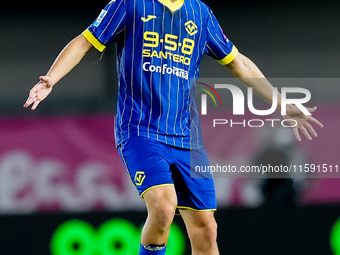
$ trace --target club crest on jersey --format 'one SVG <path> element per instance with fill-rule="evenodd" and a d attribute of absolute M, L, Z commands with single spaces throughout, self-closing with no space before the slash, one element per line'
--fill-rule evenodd
<path fill-rule="evenodd" d="M 102 10 L 100 14 L 96 20 L 93 24 L 93 26 L 98 27 L 100 23 L 101 23 L 105 16 L 106 16 L 107 12 L 106 10 Z"/>
<path fill-rule="evenodd" d="M 198 31 L 198 28 L 196 24 L 191 20 L 185 23 L 185 28 L 186 30 L 189 34 L 191 36 L 195 35 Z"/>
<path fill-rule="evenodd" d="M 135 176 L 134 180 L 136 185 L 139 186 L 141 186 L 143 183 L 145 179 L 145 173 L 141 171 L 137 171 L 135 175 Z"/>

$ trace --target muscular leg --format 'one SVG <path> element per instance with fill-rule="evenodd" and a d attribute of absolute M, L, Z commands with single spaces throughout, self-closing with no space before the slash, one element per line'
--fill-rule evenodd
<path fill-rule="evenodd" d="M 192 255 L 219 255 L 219 253 L 216 238 L 217 240 L 217 225 L 213 214 L 215 213 L 212 211 L 202 211 L 182 210 L 181 208 L 180 212 L 186 226 L 191 243 L 192 249 Z"/>
<path fill-rule="evenodd" d="M 167 243 L 169 234 L 170 227 L 174 217 L 177 204 L 177 198 L 174 186 L 166 186 L 156 187 L 147 191 L 144 195 L 144 199 L 146 203 L 147 207 L 148 215 L 146 222 L 142 231 L 141 242 L 142 245 L 147 246 L 151 244 L 159 245 Z"/>

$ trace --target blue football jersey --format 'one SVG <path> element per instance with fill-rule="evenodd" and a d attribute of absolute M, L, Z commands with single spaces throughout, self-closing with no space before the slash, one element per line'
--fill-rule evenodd
<path fill-rule="evenodd" d="M 198 0 L 178 0 L 173 3 L 169 0 L 112 0 L 101 12 L 97 19 L 82 33 L 92 45 L 101 52 L 114 41 L 117 46 L 118 97 L 115 123 L 115 138 L 117 146 L 125 140 L 133 136 L 143 136 L 180 148 L 194 149 L 203 147 L 197 108 L 194 100 L 195 82 L 199 75 L 200 65 L 203 55 L 207 54 L 224 65 L 233 61 L 237 54 L 237 49 L 224 34 L 215 16 L 207 5 Z"/>

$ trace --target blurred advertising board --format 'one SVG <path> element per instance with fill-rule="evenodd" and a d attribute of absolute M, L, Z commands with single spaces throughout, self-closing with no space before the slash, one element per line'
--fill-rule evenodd
<path fill-rule="evenodd" d="M 137 255 L 141 228 L 146 217 L 146 212 L 107 212 L 94 213 L 50 213 L 26 215 L 0 215 L 0 253 L 8 255 L 26 254 L 43 255 Z M 321 255 L 340 254 L 340 206 L 318 206 L 316 207 L 286 208 L 236 209 L 221 209 L 216 212 L 216 219 L 218 223 L 218 241 L 221 254 L 233 254 L 237 255 L 250 254 L 285 255 L 289 254 L 296 255 L 300 254 Z M 167 250 L 167 255 L 190 255 L 190 246 L 184 224 L 180 217 L 176 216 L 170 232 L 170 237 Z"/>
<path fill-rule="evenodd" d="M 0 123 L 0 214 L 17 213 L 49 212 L 53 211 L 82 212 L 97 210 L 141 210 L 145 208 L 143 200 L 139 197 L 126 172 L 114 144 L 113 131 L 113 116 L 107 115 L 68 117 L 63 116 L 47 117 L 13 118 L 1 118 Z M 219 127 L 227 130 L 217 137 L 203 119 L 201 123 L 206 147 L 212 164 L 252 165 L 256 156 L 263 147 L 262 141 L 269 141 L 268 131 L 265 139 L 260 139 L 262 135 L 257 129 L 245 128 L 233 128 Z M 334 121 L 334 116 L 339 116 L 340 107 L 319 108 L 320 119 L 328 129 L 319 130 L 319 137 L 311 142 L 305 141 L 298 145 L 294 146 L 294 155 L 300 155 L 298 159 L 305 159 L 302 163 L 325 164 L 337 164 L 340 140 L 340 136 L 334 136 L 340 128 L 339 123 Z M 257 179 L 240 178 L 236 175 L 235 178 L 215 178 L 218 202 L 221 208 L 231 206 L 260 206 L 262 202 Z M 322 179 L 314 178 L 304 185 L 299 203 L 303 204 L 326 203 L 340 203 L 340 179 Z"/>

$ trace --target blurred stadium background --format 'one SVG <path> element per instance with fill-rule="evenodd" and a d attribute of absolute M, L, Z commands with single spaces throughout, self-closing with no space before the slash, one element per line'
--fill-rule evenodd
<path fill-rule="evenodd" d="M 26 254 L 43 255 L 116 255 L 136 254 L 140 228 L 146 216 L 145 208 L 124 170 L 113 141 L 113 116 L 116 100 L 116 88 L 115 47 L 109 47 L 102 55 L 93 49 L 76 68 L 56 86 L 52 94 L 33 112 L 22 107 L 32 86 L 38 81 L 39 75 L 45 74 L 59 52 L 69 41 L 84 30 L 97 16 L 108 1 L 81 2 L 73 0 L 52 2 L 14 0 L 0 2 L 0 253 L 8 255 Z M 320 108 L 315 115 L 325 126 L 315 141 L 297 144 L 285 130 L 226 129 L 216 140 L 216 133 L 202 122 L 206 145 L 213 163 L 238 165 L 264 163 L 303 164 L 308 163 L 338 165 L 340 152 L 339 122 L 340 70 L 340 2 L 336 0 L 314 1 L 294 0 L 236 0 L 223 1 L 211 0 L 206 2 L 214 11 L 226 34 L 242 52 L 253 60 L 273 82 L 284 79 L 293 84 L 300 78 L 304 86 L 312 92 L 312 102 Z M 219 208 L 216 215 L 219 226 L 219 241 L 221 254 L 315 255 L 340 254 L 340 179 L 306 178 L 277 180 L 249 178 L 216 179 Z M 171 234 L 168 255 L 190 255 L 190 249 L 184 226 L 180 218 L 176 218 Z M 213 60 L 205 57 L 201 69 L 201 77 L 208 78 L 224 77 L 231 78 L 230 74 Z"/>

